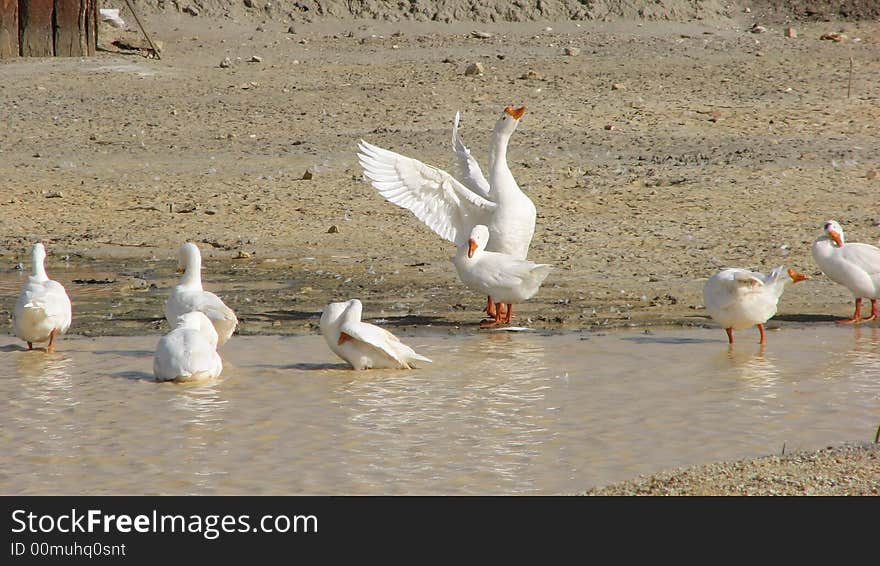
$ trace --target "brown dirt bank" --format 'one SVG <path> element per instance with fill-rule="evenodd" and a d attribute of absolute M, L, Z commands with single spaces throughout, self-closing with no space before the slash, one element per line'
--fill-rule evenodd
<path fill-rule="evenodd" d="M 482 299 L 460 285 L 449 259 L 455 251 L 408 214 L 381 199 L 363 179 L 354 151 L 360 137 L 445 168 L 452 167 L 449 143 L 452 115 L 461 109 L 463 135 L 478 159 L 485 161 L 489 133 L 499 110 L 509 103 L 530 108 L 511 142 L 510 167 L 539 210 L 530 258 L 557 266 L 535 299 L 517 308 L 521 323 L 552 329 L 661 324 L 707 324 L 701 296 L 702 282 L 720 267 L 733 265 L 765 270 L 784 263 L 817 276 L 786 291 L 777 322 L 819 322 L 850 314 L 850 294 L 819 274 L 808 248 L 828 217 L 841 221 L 851 241 L 876 242 L 877 156 L 880 28 L 876 22 L 847 24 L 847 42 L 821 41 L 826 24 L 805 24 L 793 40 L 773 26 L 762 35 L 728 24 L 613 22 L 483 25 L 492 38 L 472 37 L 473 24 L 328 22 L 309 24 L 291 35 L 285 27 L 169 14 L 147 17 L 149 29 L 167 45 L 161 61 L 106 51 L 91 59 L 23 59 L 0 62 L 0 260 L 10 287 L 2 306 L 8 314 L 15 300 L 15 265 L 25 261 L 32 242 L 43 238 L 50 250 L 49 273 L 71 286 L 76 309 L 73 333 L 135 333 L 154 330 L 173 276 L 175 250 L 185 239 L 199 242 L 206 255 L 205 281 L 242 315 L 241 332 L 312 332 L 315 314 L 330 300 L 360 296 L 369 317 L 386 316 L 410 325 L 445 327 L 476 324 Z M 466 64 L 481 61 L 487 70 L 479 77 L 462 76 Z M 848 58 L 856 60 L 851 97 L 846 96 Z M 72 283 L 90 278 L 115 280 L 104 284 Z M 581 50 L 576 56 L 563 55 L 564 46 Z"/>

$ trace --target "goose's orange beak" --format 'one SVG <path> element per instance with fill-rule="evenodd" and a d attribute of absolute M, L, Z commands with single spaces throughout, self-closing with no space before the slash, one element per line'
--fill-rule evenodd
<path fill-rule="evenodd" d="M 524 114 L 527 108 L 524 106 L 514 110 L 511 106 L 507 106 L 504 111 L 511 116 L 517 120 L 519 120 Z"/>
<path fill-rule="evenodd" d="M 338 344 L 339 346 L 343 345 L 346 341 L 352 340 L 351 336 L 344 332 L 341 332 L 338 340 Z"/>
<path fill-rule="evenodd" d="M 468 244 L 468 258 L 472 258 L 478 246 L 476 242 L 473 238 L 470 238 Z"/>
<path fill-rule="evenodd" d="M 804 273 L 798 272 L 791 268 L 787 270 L 790 277 L 793 281 L 795 283 L 806 280 L 810 279 L 810 277 Z"/>
<path fill-rule="evenodd" d="M 829 237 L 834 241 L 837 246 L 838 247 L 842 247 L 844 244 L 841 238 L 839 233 L 831 229 L 828 233 Z"/>

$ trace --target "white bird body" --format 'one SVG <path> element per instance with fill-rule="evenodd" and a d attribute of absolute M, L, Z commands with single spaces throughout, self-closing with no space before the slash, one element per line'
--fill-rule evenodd
<path fill-rule="evenodd" d="M 198 310 L 182 315 L 176 319 L 176 326 L 159 340 L 154 357 L 153 372 L 157 381 L 177 381 L 181 382 L 217 378 L 222 371 L 222 361 L 216 350 L 218 342 L 218 335 L 211 320 Z"/>
<path fill-rule="evenodd" d="M 357 370 L 376 368 L 388 368 L 411 369 L 414 361 L 431 362 L 429 358 L 422 356 L 403 343 L 394 335 L 381 327 L 361 321 L 362 305 L 358 298 L 347 301 L 331 303 L 325 307 L 320 320 L 321 332 L 331 350 Z"/>
<path fill-rule="evenodd" d="M 72 308 L 70 300 L 63 285 L 48 278 L 44 265 L 46 254 L 45 248 L 42 243 L 36 243 L 32 251 L 32 274 L 22 289 L 15 306 L 13 314 L 13 326 L 15 335 L 26 342 L 31 350 L 32 343 L 49 342 L 46 350 L 52 352 L 55 335 L 65 333 L 70 327 L 72 320 Z"/>
<path fill-rule="evenodd" d="M 165 305 L 165 317 L 170 327 L 174 328 L 178 317 L 188 312 L 199 311 L 206 315 L 212 322 L 217 332 L 219 339 L 218 344 L 222 346 L 231 336 L 236 328 L 238 320 L 233 310 L 223 303 L 221 299 L 213 293 L 204 290 L 201 281 L 201 256 L 198 248 L 195 244 L 187 242 L 180 248 L 178 258 L 178 271 L 183 270 L 183 274 L 179 283 L 172 291 Z"/>
<path fill-rule="evenodd" d="M 786 271 L 783 265 L 771 270 L 768 275 L 739 268 L 726 268 L 709 278 L 704 285 L 703 290 L 704 304 L 708 314 L 726 330 L 732 344 L 732 330 L 739 330 L 758 325 L 761 335 L 761 343 L 764 342 L 763 324 L 776 314 L 779 300 L 787 283 L 792 281 L 797 282 L 808 278 L 806 276 L 790 269 Z"/>
<path fill-rule="evenodd" d="M 487 245 L 491 240 L 488 228 L 482 225 L 473 227 L 467 244 L 460 246 L 453 261 L 461 281 L 470 288 L 489 295 L 498 303 L 508 304 L 507 323 L 512 304 L 526 301 L 534 296 L 552 269 L 550 264 L 539 264 L 503 253 L 488 251 Z M 502 322 L 496 318 L 495 324 Z"/>
<path fill-rule="evenodd" d="M 526 259 L 535 228 L 536 210 L 530 198 L 521 191 L 507 164 L 507 149 L 509 140 L 525 110 L 507 107 L 494 127 L 490 149 L 489 180 L 486 180 L 478 164 L 458 135 L 458 113 L 455 120 L 453 131 L 453 150 L 456 157 L 455 176 L 419 161 L 373 145 L 361 140 L 358 157 L 366 176 L 383 197 L 395 204 L 409 210 L 438 235 L 458 246 L 465 245 L 473 227 L 479 224 L 488 226 L 491 237 L 489 250 L 509 254 L 520 259 Z"/>
<path fill-rule="evenodd" d="M 830 220 L 824 223 L 824 234 L 815 240 L 811 248 L 811 254 L 822 272 L 832 280 L 846 287 L 853 295 L 856 301 L 856 311 L 853 318 L 841 322 L 860 322 L 864 320 L 873 320 L 877 318 L 877 301 L 880 297 L 880 249 L 872 245 L 861 243 L 849 243 L 845 241 L 844 233 L 838 222 Z M 860 310 L 862 297 L 872 301 L 872 315 L 867 319 L 861 319 Z"/>

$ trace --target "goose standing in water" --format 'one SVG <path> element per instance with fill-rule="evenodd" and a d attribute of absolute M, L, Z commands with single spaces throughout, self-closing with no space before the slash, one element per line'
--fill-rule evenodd
<path fill-rule="evenodd" d="M 458 113 L 453 128 L 453 148 L 456 159 L 455 169 L 457 178 L 443 170 L 360 140 L 358 157 L 366 176 L 383 197 L 394 204 L 409 210 L 439 236 L 453 243 L 458 247 L 466 246 L 473 227 L 480 224 L 488 228 L 490 236 L 489 251 L 504 253 L 521 260 L 526 260 L 535 228 L 536 210 L 530 198 L 522 192 L 508 166 L 507 153 L 509 141 L 525 111 L 525 107 L 514 109 L 508 106 L 504 110 L 494 126 L 489 153 L 489 179 L 485 178 L 478 164 L 458 134 Z M 491 317 L 495 315 L 495 300 L 488 296 L 486 311 Z"/>
<path fill-rule="evenodd" d="M 487 226 L 477 225 L 472 229 L 466 245 L 461 246 L 453 260 L 460 279 L 468 287 L 485 293 L 497 301 L 494 313 L 494 320 L 481 323 L 482 328 L 510 323 L 514 303 L 524 302 L 534 296 L 552 268 L 549 264 L 538 264 L 503 253 L 488 251 L 488 243 L 492 241 Z"/>
<path fill-rule="evenodd" d="M 193 311 L 179 316 L 176 320 L 176 326 L 159 340 L 154 357 L 153 371 L 156 380 L 184 382 L 215 378 L 222 372 L 222 361 L 216 350 L 218 343 L 218 335 L 211 320 L 201 312 Z"/>
<path fill-rule="evenodd" d="M 180 282 L 172 291 L 165 305 L 165 317 L 170 327 L 174 329 L 178 317 L 192 311 L 199 311 L 205 314 L 212 322 L 217 332 L 219 338 L 218 344 L 223 345 L 232 335 L 237 325 L 237 318 L 233 310 L 226 306 L 218 296 L 203 289 L 201 278 L 201 257 L 199 249 L 194 243 L 187 242 L 180 249 L 178 255 L 178 273 L 183 273 Z"/>
<path fill-rule="evenodd" d="M 362 311 L 362 303 L 357 298 L 344 302 L 334 302 L 325 307 L 320 320 L 320 329 L 330 349 L 357 370 L 376 368 L 389 368 L 412 369 L 411 364 L 416 361 L 431 362 L 432 360 L 417 353 L 391 333 L 378 326 L 361 321 Z"/>
<path fill-rule="evenodd" d="M 729 344 L 733 344 L 733 331 L 757 325 L 760 333 L 760 344 L 765 344 L 764 323 L 776 314 L 778 302 L 787 283 L 792 282 L 796 283 L 810 278 L 790 268 L 786 271 L 783 265 L 771 270 L 769 275 L 738 268 L 727 268 L 709 278 L 703 287 L 704 304 L 710 316 L 724 328 L 728 336 Z"/>
<path fill-rule="evenodd" d="M 823 224 L 824 233 L 813 242 L 811 254 L 822 272 L 832 280 L 848 288 L 855 298 L 855 311 L 852 318 L 837 322 L 842 324 L 872 321 L 878 318 L 877 300 L 880 296 L 880 249 L 872 245 L 861 243 L 846 243 L 842 227 L 835 220 L 828 220 Z M 861 318 L 861 305 L 863 297 L 871 300 L 871 312 L 868 318 Z"/>
<path fill-rule="evenodd" d="M 33 349 L 33 343 L 48 342 L 46 351 L 51 353 L 54 349 L 54 341 L 57 335 L 67 331 L 72 321 L 72 308 L 70 300 L 63 285 L 48 278 L 45 268 L 46 249 L 42 243 L 36 243 L 32 249 L 32 274 L 22 289 L 13 312 L 13 326 L 15 335 L 26 342 L 29 350 Z"/>

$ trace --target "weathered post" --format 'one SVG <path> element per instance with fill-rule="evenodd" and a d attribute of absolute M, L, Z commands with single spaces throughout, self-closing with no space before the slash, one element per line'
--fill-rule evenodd
<path fill-rule="evenodd" d="M 18 8 L 19 0 L 0 0 L 0 58 L 18 57 L 19 53 L 19 13 Z"/>
<path fill-rule="evenodd" d="M 20 41 L 20 55 L 27 56 L 43 57 L 54 55 L 53 14 L 54 8 L 54 0 L 21 0 L 19 7 Z"/>
<path fill-rule="evenodd" d="M 93 55 L 95 51 L 95 24 L 96 0 L 54 0 L 55 20 L 54 52 L 55 56 L 80 56 Z"/>

